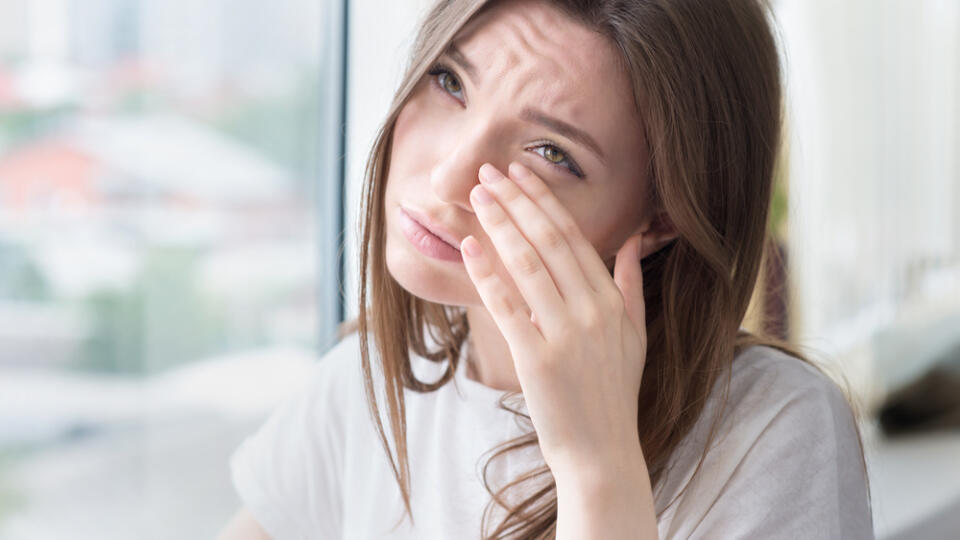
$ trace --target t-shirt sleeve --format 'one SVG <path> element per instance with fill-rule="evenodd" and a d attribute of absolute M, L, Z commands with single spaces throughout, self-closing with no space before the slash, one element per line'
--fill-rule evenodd
<path fill-rule="evenodd" d="M 341 395 L 337 390 L 342 385 L 344 358 L 338 357 L 345 349 L 343 341 L 317 362 L 304 385 L 275 409 L 255 433 L 245 439 L 230 456 L 229 465 L 233 485 L 241 501 L 267 533 L 275 540 L 294 540 L 320 538 L 338 538 L 341 525 L 340 471 L 342 462 L 343 425 Z"/>
<path fill-rule="evenodd" d="M 699 523 L 695 523 L 690 538 L 759 539 L 874 539 L 864 466 L 852 410 L 839 388 L 830 381 L 820 385 L 802 389 L 783 401 L 781 406 L 751 419 L 742 419 L 742 424 L 730 433 L 732 444 L 721 444 L 712 450 L 719 453 L 717 462 L 703 473 L 718 475 L 707 481 L 716 487 L 707 492 L 711 495 L 696 502 Z"/>

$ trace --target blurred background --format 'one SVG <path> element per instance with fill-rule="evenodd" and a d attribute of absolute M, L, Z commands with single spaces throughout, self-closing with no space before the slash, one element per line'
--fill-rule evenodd
<path fill-rule="evenodd" d="M 311 365 L 334 343 L 337 322 L 355 315 L 357 216 L 364 160 L 400 77 L 416 23 L 432 1 L 322 0 L 0 0 L 0 540 L 212 538 L 240 504 L 228 481 L 227 456 L 285 396 L 296 390 Z M 960 525 L 960 269 L 960 3 L 953 0 L 774 0 L 788 101 L 786 151 L 779 168 L 770 228 L 777 256 L 768 259 L 745 325 L 788 337 L 847 383 L 862 408 L 878 539 L 956 538 Z"/>

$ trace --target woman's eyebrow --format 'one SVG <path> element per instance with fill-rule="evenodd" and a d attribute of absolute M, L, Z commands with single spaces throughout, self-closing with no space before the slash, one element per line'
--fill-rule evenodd
<path fill-rule="evenodd" d="M 572 125 L 557 118 L 548 115 L 542 111 L 528 106 L 521 111 L 520 117 L 524 120 L 542 125 L 550 129 L 559 133 L 567 138 L 578 142 L 585 146 L 597 155 L 598 159 L 606 165 L 606 159 L 600 147 L 592 137 L 586 132 Z"/>
<path fill-rule="evenodd" d="M 467 74 L 471 81 L 478 85 L 481 83 L 476 66 L 470 62 L 456 46 L 455 44 L 451 43 L 447 50 L 444 53 L 457 63 Z"/>
<path fill-rule="evenodd" d="M 606 165 L 606 158 L 599 144 L 586 132 L 562 120 L 548 115 L 542 111 L 528 106 L 521 111 L 520 118 L 526 121 L 539 124 L 583 145 L 589 149 Z M 479 85 L 480 81 L 478 71 L 475 65 L 467 59 L 454 43 L 450 43 L 444 54 L 448 56 L 462 68 L 473 83 Z"/>

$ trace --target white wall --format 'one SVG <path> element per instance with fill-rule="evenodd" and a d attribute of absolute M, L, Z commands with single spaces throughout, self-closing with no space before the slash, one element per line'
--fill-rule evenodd
<path fill-rule="evenodd" d="M 949 0 L 900 1 L 894 0 L 779 0 L 776 7 L 784 41 L 790 129 L 790 203 L 789 230 L 791 272 L 796 285 L 796 339 L 845 364 L 851 376 L 864 382 L 885 374 L 876 369 L 877 356 L 885 352 L 872 345 L 880 333 L 908 325 L 924 327 L 960 309 L 960 168 L 955 152 L 960 146 L 960 112 L 956 99 L 960 76 L 960 3 Z M 889 360 L 921 370 L 923 358 L 918 354 Z M 882 388 L 861 388 L 865 392 L 881 392 Z"/>

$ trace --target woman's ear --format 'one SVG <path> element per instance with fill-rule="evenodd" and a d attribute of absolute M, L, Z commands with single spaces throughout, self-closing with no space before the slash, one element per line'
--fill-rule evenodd
<path fill-rule="evenodd" d="M 679 235 L 668 214 L 663 210 L 659 210 L 652 219 L 646 222 L 637 229 L 634 234 L 639 233 L 643 234 L 640 256 L 641 260 L 665 247 L 676 239 Z"/>
<path fill-rule="evenodd" d="M 662 249 L 675 240 L 679 235 L 669 217 L 665 211 L 659 211 L 654 218 L 646 221 L 631 232 L 627 239 L 639 233 L 643 235 L 640 258 L 643 259 L 652 254 Z M 604 261 L 612 277 L 613 276 L 616 253 L 612 253 Z"/>

